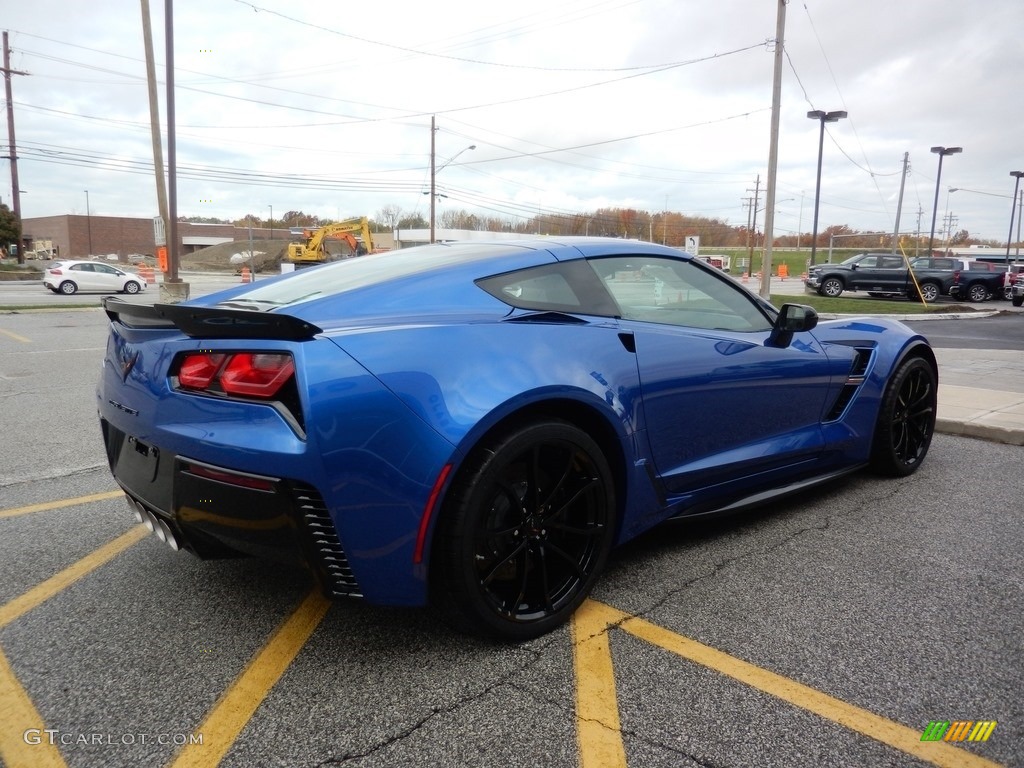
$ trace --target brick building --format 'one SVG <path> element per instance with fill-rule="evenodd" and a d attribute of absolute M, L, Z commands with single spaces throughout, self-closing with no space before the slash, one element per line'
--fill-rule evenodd
<path fill-rule="evenodd" d="M 153 255 L 155 251 L 153 224 L 152 218 L 134 218 L 90 215 L 60 215 L 23 219 L 23 237 L 27 251 L 35 250 L 35 242 L 50 241 L 61 258 L 79 258 L 115 254 L 122 260 L 131 254 Z M 250 229 L 228 224 L 201 224 L 178 222 L 178 235 L 180 240 L 179 253 L 184 254 L 224 242 L 248 241 Z M 270 228 L 252 228 L 252 238 L 256 240 L 270 240 Z M 289 239 L 289 230 L 278 228 L 273 231 L 273 239 Z"/>

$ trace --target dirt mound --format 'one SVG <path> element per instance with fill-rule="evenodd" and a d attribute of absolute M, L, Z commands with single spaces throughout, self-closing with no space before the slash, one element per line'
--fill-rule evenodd
<path fill-rule="evenodd" d="M 232 260 L 233 256 L 248 255 L 250 246 L 247 239 L 213 246 L 181 256 L 181 269 L 193 271 L 224 271 L 239 272 L 242 266 L 247 265 L 259 272 L 279 272 L 281 262 L 285 255 L 289 240 L 254 240 L 252 244 L 253 259 L 242 261 L 238 259 Z"/>

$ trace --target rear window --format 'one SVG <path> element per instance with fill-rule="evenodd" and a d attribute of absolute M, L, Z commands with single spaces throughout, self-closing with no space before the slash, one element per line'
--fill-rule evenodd
<path fill-rule="evenodd" d="M 248 303 L 256 303 L 277 307 L 286 306 L 346 292 L 396 279 L 425 273 L 440 268 L 479 258 L 490 250 L 496 256 L 509 253 L 507 247 L 474 244 L 466 249 L 456 246 L 425 246 L 362 256 L 331 263 L 322 267 L 301 269 L 288 279 L 273 282 L 261 287 L 256 287 L 231 301 L 236 304 L 241 299 Z"/>

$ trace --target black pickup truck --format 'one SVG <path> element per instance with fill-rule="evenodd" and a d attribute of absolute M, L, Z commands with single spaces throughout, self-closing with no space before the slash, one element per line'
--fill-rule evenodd
<path fill-rule="evenodd" d="M 917 299 L 915 285 L 903 257 L 885 253 L 860 253 L 837 264 L 828 263 L 811 267 L 804 281 L 806 290 L 830 297 L 838 297 L 845 291 L 865 291 L 873 297 L 903 297 Z M 931 256 L 914 259 L 911 265 L 921 297 L 928 302 L 934 301 L 941 295 L 960 295 L 973 301 L 983 301 L 994 295 L 987 282 L 1001 280 L 1001 274 L 984 270 L 984 275 L 968 268 L 968 264 L 961 259 Z"/>

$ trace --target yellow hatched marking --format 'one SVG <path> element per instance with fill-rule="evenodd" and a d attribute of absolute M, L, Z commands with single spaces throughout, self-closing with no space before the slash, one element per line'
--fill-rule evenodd
<path fill-rule="evenodd" d="M 57 746 L 50 743 L 42 718 L 14 673 L 6 656 L 0 650 L 0 722 L 4 723 L 0 730 L 0 759 L 9 768 L 64 768 L 66 764 Z M 37 736 L 40 743 L 27 743 L 36 740 Z"/>
<path fill-rule="evenodd" d="M 0 329 L 0 333 L 1 333 L 16 341 L 27 343 L 31 343 L 31 340 L 25 337 L 19 335 L 11 331 L 4 329 Z"/>
<path fill-rule="evenodd" d="M 0 519 L 9 518 L 32 513 L 52 510 L 94 502 L 124 497 L 124 492 L 118 491 L 105 492 L 51 502 L 47 502 L 2 510 L 0 510 Z"/>
<path fill-rule="evenodd" d="M 144 526 L 139 525 L 105 545 L 16 598 L 0 607 L 0 628 L 4 627 L 112 559 L 126 549 L 136 543 L 148 534 Z"/>
<path fill-rule="evenodd" d="M 624 768 L 627 764 L 621 736 L 621 730 L 610 647 L 610 634 L 602 612 L 595 609 L 596 603 L 588 601 L 573 615 L 572 626 L 580 762 L 581 768 Z"/>
<path fill-rule="evenodd" d="M 590 626 L 606 633 L 608 627 L 617 627 L 656 646 L 704 666 L 903 752 L 942 768 L 1002 768 L 999 764 L 942 742 L 922 742 L 919 732 L 797 682 L 756 666 L 676 633 L 593 600 L 588 600 L 581 609 L 588 612 L 585 618 Z M 603 685 L 614 691 L 614 682 L 610 657 L 605 665 L 594 664 L 589 671 L 607 675 Z M 581 763 L 589 745 L 584 744 L 584 730 L 580 728 Z M 621 747 L 621 732 L 616 733 Z"/>
<path fill-rule="evenodd" d="M 171 768 L 213 768 L 219 764 L 270 691 L 283 674 L 325 616 L 331 603 L 315 589 L 284 622 L 223 695 L 193 735 L 201 736 L 203 744 L 189 743 L 180 750 L 171 764 Z"/>

